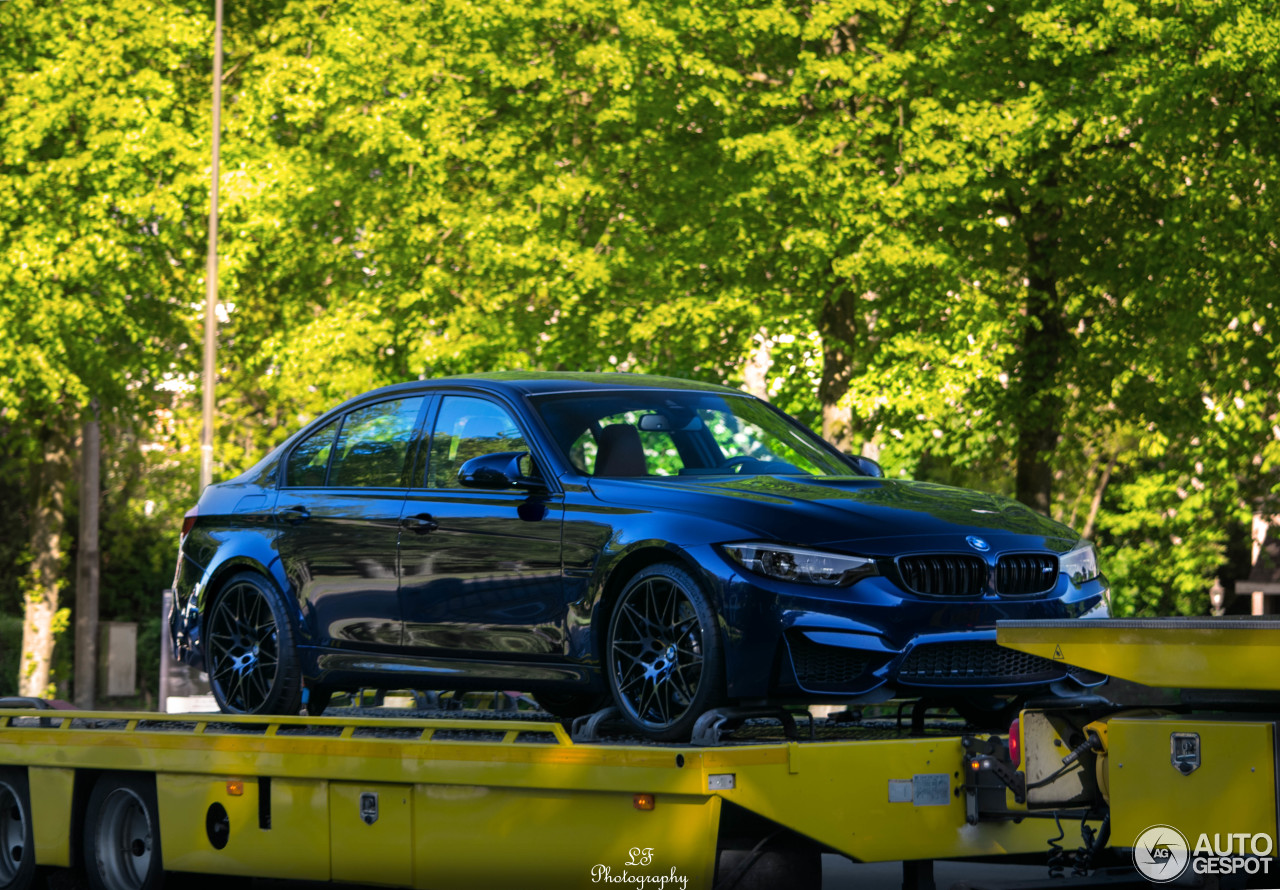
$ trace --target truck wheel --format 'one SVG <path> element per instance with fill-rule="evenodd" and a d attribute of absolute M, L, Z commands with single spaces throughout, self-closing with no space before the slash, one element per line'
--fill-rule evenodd
<path fill-rule="evenodd" d="M 612 610 L 605 649 L 608 679 L 613 698 L 628 723 L 643 735 L 660 740 L 688 739 L 698 717 L 723 699 L 724 675 L 720 638 L 715 613 L 699 582 L 684 569 L 674 564 L 655 564 L 640 571 L 626 585 Z"/>
<path fill-rule="evenodd" d="M 204 645 L 211 687 L 220 709 L 228 714 L 300 714 L 302 682 L 293 626 L 281 596 L 269 581 L 249 571 L 232 576 L 218 594 L 207 614 Z"/>
<path fill-rule="evenodd" d="M 24 770 L 12 769 L 0 769 L 0 890 L 28 890 L 34 884 L 37 873 L 32 836 L 32 827 L 28 781 Z"/>
<path fill-rule="evenodd" d="M 103 775 L 94 786 L 87 805 L 84 832 L 84 865 L 91 890 L 159 890 L 164 876 L 161 853 L 160 828 L 154 781 L 151 777 L 122 773 Z"/>

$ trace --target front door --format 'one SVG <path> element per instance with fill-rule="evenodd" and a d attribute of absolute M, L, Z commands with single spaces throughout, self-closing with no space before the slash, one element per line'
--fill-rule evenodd
<path fill-rule="evenodd" d="M 405 500 L 400 549 L 401 581 L 400 592 L 406 647 L 419 653 L 482 659 L 559 655 L 564 652 L 564 603 L 561 571 L 560 542 L 563 503 L 560 495 L 532 494 L 523 490 L 480 490 L 459 485 L 458 470 L 470 458 L 496 452 L 530 451 L 526 438 L 507 407 L 479 396 L 445 395 L 436 412 L 422 487 L 412 489 Z"/>

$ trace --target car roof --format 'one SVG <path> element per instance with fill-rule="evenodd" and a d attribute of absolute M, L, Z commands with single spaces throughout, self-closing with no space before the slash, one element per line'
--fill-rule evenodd
<path fill-rule="evenodd" d="M 745 395 L 741 390 L 716 384 L 655 375 L 617 372 L 549 372 L 516 370 L 431 378 L 391 385 L 365 394 L 358 398 L 401 392 L 443 388 L 453 385 L 469 387 L 508 394 L 534 395 L 602 391 L 635 388 L 666 390 L 686 390 L 738 395 Z"/>

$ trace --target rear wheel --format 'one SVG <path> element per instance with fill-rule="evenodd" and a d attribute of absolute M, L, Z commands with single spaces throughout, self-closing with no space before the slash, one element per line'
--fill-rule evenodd
<path fill-rule="evenodd" d="M 24 769 L 0 769 L 0 890 L 27 890 L 34 884 L 37 873 L 33 845 L 28 781 Z"/>
<path fill-rule="evenodd" d="M 211 687 L 218 704 L 223 712 L 245 714 L 299 714 L 301 707 L 301 670 L 295 644 L 294 630 L 282 597 L 270 582 L 256 574 L 245 572 L 233 576 L 219 593 L 207 614 L 204 644 Z"/>
<path fill-rule="evenodd" d="M 107 773 L 98 780 L 90 796 L 86 810 L 84 834 L 84 865 L 91 890 L 157 890 L 163 883 L 164 874 L 161 856 L 160 829 L 154 782 L 153 778 L 129 773 L 113 774 Z"/>
<path fill-rule="evenodd" d="M 722 701 L 724 685 L 723 660 L 715 613 L 697 580 L 679 565 L 656 564 L 641 571 L 626 584 L 611 613 L 606 648 L 608 678 L 614 699 L 627 722 L 646 736 L 664 741 L 688 738 L 699 715 Z"/>

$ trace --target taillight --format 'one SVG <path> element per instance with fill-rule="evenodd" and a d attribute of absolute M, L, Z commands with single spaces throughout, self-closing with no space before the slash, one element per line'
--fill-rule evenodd
<path fill-rule="evenodd" d="M 1015 769 L 1020 766 L 1021 749 L 1020 728 L 1020 719 L 1015 719 L 1011 724 L 1009 730 L 1008 744 L 1010 757 L 1012 764 Z"/>
<path fill-rule="evenodd" d="M 193 507 L 184 516 L 181 533 L 181 537 L 185 538 L 194 526 L 197 518 L 197 509 Z"/>

